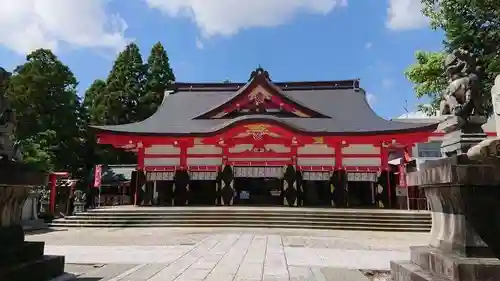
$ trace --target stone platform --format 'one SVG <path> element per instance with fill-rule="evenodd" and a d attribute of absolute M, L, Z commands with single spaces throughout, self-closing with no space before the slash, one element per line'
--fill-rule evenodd
<path fill-rule="evenodd" d="M 493 258 L 468 258 L 455 254 L 445 253 L 433 247 L 424 246 L 420 247 L 411 247 L 411 260 L 407 262 L 391 262 L 391 269 L 393 273 L 393 281 L 439 281 L 480 280 L 495 281 L 500 280 L 500 260 Z"/>
<path fill-rule="evenodd" d="M 500 211 L 499 207 L 500 197 L 500 176 L 499 167 L 495 165 L 476 162 L 471 160 L 465 155 L 458 155 L 447 158 L 426 162 L 422 170 L 408 174 L 408 185 L 413 186 L 418 186 L 424 189 L 432 212 L 432 226 L 429 246 L 412 248 L 410 261 L 402 262 L 392 262 L 391 266 L 394 281 L 495 281 L 500 280 Z"/>

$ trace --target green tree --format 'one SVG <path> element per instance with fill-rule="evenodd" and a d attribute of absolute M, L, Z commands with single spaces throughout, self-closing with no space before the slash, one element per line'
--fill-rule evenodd
<path fill-rule="evenodd" d="M 146 89 L 145 94 L 140 100 L 140 106 L 141 110 L 140 119 L 146 119 L 156 112 L 164 97 L 164 93 L 167 89 L 175 80 L 175 76 L 171 67 L 167 53 L 163 46 L 159 41 L 152 48 L 150 55 L 148 59 L 146 78 Z"/>
<path fill-rule="evenodd" d="M 10 80 L 12 74 L 4 69 L 5 68 L 0 67 L 0 102 L 4 102 L 4 100 L 3 100 L 6 96 L 6 94 Z M 0 104 L 4 106 L 6 105 L 2 104 Z"/>
<path fill-rule="evenodd" d="M 496 0 L 421 0 L 424 6 L 423 13 L 430 19 L 432 28 L 437 29 L 442 29 L 445 33 L 444 50 L 447 52 L 460 47 L 468 50 L 478 57 L 479 64 L 482 68 L 481 76 L 482 80 L 482 91 L 488 96 L 494 77 L 500 73 L 500 54 L 498 50 L 500 39 L 500 2 Z M 436 112 L 441 96 L 441 90 L 445 88 L 447 82 L 439 72 L 438 65 L 442 65 L 444 58 L 443 53 L 426 53 L 418 52 L 417 57 L 417 62 L 409 68 L 406 74 L 409 80 L 415 84 L 415 89 L 419 97 L 428 96 L 433 107 L 428 113 Z"/>
<path fill-rule="evenodd" d="M 106 108 L 101 119 L 104 124 L 110 125 L 123 124 L 141 120 L 140 119 L 139 101 L 144 94 L 145 88 L 145 79 L 146 67 L 143 63 L 139 48 L 135 43 L 130 43 L 118 56 L 106 81 L 106 94 L 100 102 Z"/>
<path fill-rule="evenodd" d="M 444 73 L 444 68 L 443 64 L 446 54 L 443 52 L 426 52 L 418 51 L 415 56 L 417 62 L 409 67 L 405 72 L 405 76 L 414 83 L 414 89 L 417 97 L 420 98 L 427 97 L 431 100 L 429 104 L 421 104 L 418 106 L 418 110 L 427 114 L 428 115 L 433 115 L 439 107 L 439 105 L 441 98 L 441 94 L 446 87 L 447 83 Z"/>
<path fill-rule="evenodd" d="M 88 115 L 88 123 L 95 125 L 101 125 L 106 124 L 106 120 L 104 119 L 107 108 L 103 102 L 105 101 L 107 93 L 107 86 L 105 81 L 100 79 L 96 79 L 87 90 L 85 94 L 84 101 L 84 105 Z"/>
<path fill-rule="evenodd" d="M 30 162 L 38 164 L 48 169 L 55 169 L 68 170 L 72 172 L 78 172 L 81 158 L 81 149 L 84 144 L 82 140 L 82 127 L 84 123 L 80 102 L 76 93 L 77 81 L 70 69 L 60 61 L 50 50 L 39 49 L 27 55 L 25 63 L 16 68 L 10 80 L 7 96 L 12 106 L 16 111 L 18 126 L 16 132 L 16 137 L 20 141 L 24 157 Z"/>

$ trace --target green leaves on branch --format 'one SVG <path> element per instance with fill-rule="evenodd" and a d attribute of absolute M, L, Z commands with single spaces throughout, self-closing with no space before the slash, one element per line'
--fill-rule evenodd
<path fill-rule="evenodd" d="M 159 42 L 153 46 L 147 63 L 146 84 L 144 95 L 140 97 L 139 103 L 141 107 L 140 119 L 146 119 L 155 113 L 158 107 L 163 102 L 164 93 L 171 84 L 175 82 L 175 76 L 171 67 L 167 53 L 162 44 Z"/>
<path fill-rule="evenodd" d="M 156 43 L 152 48 L 147 64 L 143 63 L 139 48 L 136 44 L 131 43 L 118 56 L 106 80 L 96 80 L 86 92 L 84 102 L 90 124 L 99 125 L 113 125 L 131 123 L 141 121 L 153 115 L 161 103 L 166 89 L 176 80 L 170 65 L 168 56 L 161 43 Z M 136 159 L 133 155 L 109 148 L 96 147 L 94 153 L 99 159 L 108 164 L 115 164 L 135 163 Z"/>
<path fill-rule="evenodd" d="M 441 93 L 447 86 L 447 81 L 443 74 L 444 70 L 443 62 L 446 55 L 444 52 L 420 52 L 422 51 L 416 53 L 416 57 L 417 63 L 413 64 L 405 71 L 405 75 L 414 85 L 415 92 L 418 98 L 426 97 L 430 97 L 430 104 L 423 104 L 419 105 L 419 110 L 429 115 L 433 115 L 439 108 L 439 103 L 441 99 Z"/>
<path fill-rule="evenodd" d="M 15 69 L 9 83 L 7 95 L 11 105 L 16 111 L 18 125 L 16 132 L 16 137 L 20 144 L 25 162 L 36 164 L 47 169 L 66 170 L 74 173 L 78 171 L 80 164 L 81 156 L 79 152 L 82 145 L 82 129 L 84 117 L 82 113 L 79 99 L 76 93 L 77 81 L 70 69 L 60 61 L 49 49 L 39 49 L 27 55 L 26 62 Z"/>
<path fill-rule="evenodd" d="M 494 79 L 500 72 L 500 1 L 496 0 L 421 0 L 423 7 L 423 12 L 429 19 L 433 28 L 443 30 L 445 34 L 444 51 L 449 52 L 454 49 L 465 48 L 477 56 L 482 70 L 481 76 L 482 80 L 481 90 L 488 96 Z M 441 91 L 447 83 L 439 72 L 438 61 L 443 58 L 442 52 L 417 52 L 416 56 L 417 62 L 408 69 L 405 73 L 409 80 L 414 83 L 417 97 L 430 97 L 432 108 L 436 109 L 441 97 Z M 491 104 L 487 104 L 489 110 L 491 113 Z"/>

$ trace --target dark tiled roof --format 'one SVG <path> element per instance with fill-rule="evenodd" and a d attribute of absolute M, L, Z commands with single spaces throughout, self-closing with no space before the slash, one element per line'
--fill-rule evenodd
<path fill-rule="evenodd" d="M 165 97 L 162 104 L 154 115 L 144 121 L 130 124 L 111 126 L 92 126 L 98 130 L 119 133 L 158 135 L 182 135 L 186 134 L 197 135 L 214 133 L 240 121 L 244 122 L 263 121 L 277 122 L 298 131 L 308 132 L 312 134 L 364 134 L 405 132 L 427 130 L 434 130 L 438 122 L 421 123 L 394 121 L 386 120 L 378 116 L 367 103 L 365 91 L 361 89 L 342 87 L 311 86 L 307 87 L 307 82 L 303 86 L 285 87 L 286 83 L 274 84 L 282 89 L 282 93 L 290 99 L 313 110 L 332 118 L 279 118 L 268 115 L 251 115 L 243 116 L 232 119 L 193 119 L 198 116 L 232 99 L 237 93 L 239 84 L 232 84 L 228 86 L 213 84 L 209 87 L 197 89 L 192 87 L 180 87 L 176 92 Z M 231 89 L 231 85 L 236 85 Z"/>

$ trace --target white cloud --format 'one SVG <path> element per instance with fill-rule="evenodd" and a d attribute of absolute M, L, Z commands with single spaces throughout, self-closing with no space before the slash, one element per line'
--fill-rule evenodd
<path fill-rule="evenodd" d="M 367 42 L 365 45 L 365 49 L 371 49 L 373 47 L 373 43 L 371 42 Z"/>
<path fill-rule="evenodd" d="M 0 0 L 0 44 L 20 54 L 24 54 L 38 48 L 50 48 L 56 51 L 61 44 L 66 44 L 72 47 L 89 48 L 101 48 L 119 50 L 127 43 L 124 33 L 127 27 L 125 21 L 118 15 L 109 15 L 105 10 L 106 0 L 83 0 L 79 1 L 61 0 Z"/>
<path fill-rule="evenodd" d="M 427 26 L 428 21 L 426 17 L 421 13 L 422 7 L 421 0 L 389 0 L 388 16 L 387 23 L 387 28 L 394 30 L 406 30 L 417 29 L 422 27 Z"/>
<path fill-rule="evenodd" d="M 196 39 L 195 43 L 197 48 L 199 49 L 203 49 L 204 47 L 204 43 L 199 39 L 201 38 L 196 38 Z"/>
<path fill-rule="evenodd" d="M 299 12 L 305 12 L 317 14 L 327 14 L 337 7 L 347 5 L 347 0 L 144 0 L 150 7 L 161 11 L 170 17 L 183 16 L 191 18 L 197 25 L 201 31 L 202 35 L 207 38 L 216 35 L 220 35 L 229 36 L 238 33 L 240 30 L 253 27 L 267 27 L 280 25 L 289 21 Z"/>

